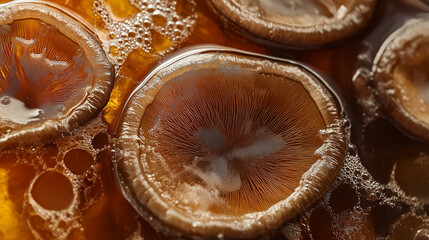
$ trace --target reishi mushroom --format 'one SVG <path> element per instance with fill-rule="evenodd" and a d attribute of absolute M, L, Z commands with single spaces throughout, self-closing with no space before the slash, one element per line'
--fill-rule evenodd
<path fill-rule="evenodd" d="M 373 77 L 377 95 L 387 113 L 401 129 L 410 135 L 418 138 L 424 141 L 429 141 L 429 69 L 427 65 L 429 61 L 429 18 L 425 18 L 418 20 L 410 21 L 391 35 L 385 42 L 379 51 L 373 65 Z"/>
<path fill-rule="evenodd" d="M 39 143 L 58 135 L 69 131 L 78 125 L 91 118 L 102 109 L 108 101 L 114 78 L 113 68 L 105 55 L 101 45 L 96 38 L 85 26 L 56 8 L 40 3 L 13 3 L 0 6 L 0 149 L 23 145 Z"/>
<path fill-rule="evenodd" d="M 377 0 L 354 0 L 350 1 L 320 0 L 290 0 L 286 1 L 274 0 L 257 0 L 253 1 L 243 0 L 207 0 L 212 7 L 227 23 L 246 35 L 258 41 L 274 43 L 276 45 L 295 47 L 307 47 L 323 45 L 346 38 L 356 33 L 368 24 Z"/>
<path fill-rule="evenodd" d="M 163 231 L 166 235 L 199 238 L 215 237 L 246 238 L 261 235 L 300 213 L 326 191 L 339 172 L 346 154 L 348 140 L 340 105 L 328 89 L 309 71 L 295 63 L 283 62 L 230 49 L 215 47 L 208 47 L 194 51 L 190 50 L 167 61 L 151 72 L 128 100 L 117 129 L 117 143 L 115 147 L 116 169 L 124 194 L 140 214 L 157 229 Z"/>

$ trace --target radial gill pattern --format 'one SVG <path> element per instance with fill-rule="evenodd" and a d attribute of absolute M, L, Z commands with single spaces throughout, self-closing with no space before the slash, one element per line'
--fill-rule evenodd
<path fill-rule="evenodd" d="M 106 57 L 98 40 L 83 25 L 56 9 L 42 4 L 17 3 L 4 5 L 0 10 L 0 149 L 16 145 L 37 143 L 62 133 L 66 132 L 94 116 L 107 103 L 113 83 L 114 76 L 112 67 Z"/>
<path fill-rule="evenodd" d="M 118 171 L 124 192 L 137 210 L 157 228 L 172 236 L 211 237 L 219 235 L 236 238 L 254 237 L 279 226 L 282 222 L 295 216 L 317 199 L 327 190 L 340 169 L 346 152 L 347 138 L 341 115 L 341 108 L 329 91 L 312 73 L 293 63 L 286 63 L 225 49 L 217 53 L 213 47 L 194 54 L 190 51 L 171 59 L 153 71 L 129 100 L 118 129 L 118 143 L 116 147 L 116 155 Z"/>

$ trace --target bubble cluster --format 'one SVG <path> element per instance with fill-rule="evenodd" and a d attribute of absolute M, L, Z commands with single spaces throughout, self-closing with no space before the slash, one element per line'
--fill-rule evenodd
<path fill-rule="evenodd" d="M 27 226 L 35 237 L 46 239 L 65 239 L 75 230 L 80 228 L 84 212 L 99 201 L 103 194 L 103 184 L 101 178 L 101 164 L 97 159 L 99 154 L 107 149 L 109 138 L 106 133 L 106 127 L 99 116 L 70 135 L 53 141 L 44 145 L 27 148 L 20 148 L 7 150 L 0 153 L 0 159 L 6 162 L 10 161 L 12 165 L 9 175 L 8 192 L 12 201 L 27 220 Z"/>
<path fill-rule="evenodd" d="M 346 159 L 340 175 L 330 190 L 322 199 L 294 221 L 285 224 L 281 232 L 286 239 L 297 239 L 296 236 L 306 237 L 306 239 L 413 239 L 428 229 L 429 220 L 424 212 L 424 204 L 417 199 L 407 195 L 395 183 L 383 184 L 376 181 L 362 164 L 359 156 L 349 155 Z M 411 238 L 400 238 L 405 235 Z"/>
<path fill-rule="evenodd" d="M 189 36 L 196 22 L 195 1 L 177 1 L 141 0 L 130 0 L 129 3 L 133 8 L 137 9 L 136 13 L 124 18 L 116 18 L 104 0 L 95 0 L 93 4 L 94 12 L 100 19 L 99 26 L 107 31 L 107 44 L 105 44 L 106 50 L 117 64 L 121 65 L 126 59 L 128 55 L 134 51 L 139 49 L 150 55 L 160 56 L 164 55 L 172 50 Z M 182 8 L 187 8 L 185 12 Z"/>

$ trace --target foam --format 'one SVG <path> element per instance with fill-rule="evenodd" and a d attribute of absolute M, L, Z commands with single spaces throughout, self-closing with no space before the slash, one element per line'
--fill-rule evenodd
<path fill-rule="evenodd" d="M 101 115 L 98 116 L 84 125 L 80 128 L 70 133 L 71 135 L 53 140 L 48 146 L 54 146 L 59 152 L 50 153 L 46 153 L 48 150 L 43 146 L 38 146 L 13 149 L 0 152 L 0 159 L 3 154 L 11 154 L 16 157 L 16 162 L 12 169 L 16 166 L 25 165 L 32 167 L 35 172 L 34 177 L 27 187 L 23 197 L 22 205 L 17 205 L 17 207 L 22 208 L 21 212 L 22 216 L 29 219 L 26 223 L 30 233 L 37 239 L 45 239 L 48 234 L 50 238 L 61 239 L 66 239 L 75 230 L 79 230 L 82 226 L 82 218 L 85 210 L 99 202 L 103 193 L 95 191 L 95 186 L 101 182 L 101 163 L 93 163 L 87 174 L 83 175 L 72 174 L 67 168 L 64 163 L 63 158 L 66 153 L 73 149 L 82 149 L 89 152 L 95 158 L 101 150 L 94 149 L 92 142 L 94 136 L 101 132 L 107 132 L 107 127 L 101 119 Z M 37 179 L 47 171 L 55 171 L 61 173 L 69 179 L 72 185 L 73 191 L 73 200 L 68 208 L 60 210 L 53 210 L 45 209 L 31 196 L 31 190 L 34 183 Z M 55 157 L 55 166 L 47 165 L 46 160 L 51 157 Z M 31 219 L 35 217 L 41 220 L 33 226 Z"/>
<path fill-rule="evenodd" d="M 310 223 L 310 217 L 314 209 L 318 207 L 322 207 L 328 211 L 333 220 L 331 228 L 335 236 L 339 239 L 359 239 L 363 237 L 369 237 L 375 234 L 372 230 L 372 224 L 369 220 L 369 215 L 374 206 L 366 206 L 362 203 L 368 200 L 373 202 L 377 202 L 381 205 L 386 205 L 392 207 L 400 207 L 405 205 L 411 208 L 409 211 L 414 216 L 419 216 L 415 213 L 424 212 L 423 205 L 418 199 L 407 195 L 393 182 L 386 185 L 378 183 L 371 175 L 366 168 L 362 165 L 361 160 L 358 155 L 348 155 L 338 178 L 334 183 L 332 188 L 319 202 L 308 209 L 297 220 L 286 223 L 281 230 L 285 237 L 291 236 L 290 230 L 299 231 L 298 236 L 303 236 L 303 232 L 307 232 L 307 234 L 311 234 Z M 329 203 L 331 194 L 336 188 L 344 183 L 348 184 L 355 192 L 358 196 L 358 202 L 349 209 L 339 214 L 334 213 Z M 377 239 L 391 239 L 390 235 L 386 237 L 377 236 Z M 296 225 L 302 226 L 301 229 L 296 229 Z M 429 221 L 429 219 L 425 219 L 426 223 Z"/>
<path fill-rule="evenodd" d="M 177 5 L 176 1 L 137 0 L 130 1 L 131 6 L 138 10 L 138 13 L 129 16 L 124 19 L 117 19 L 103 0 L 94 0 L 93 7 L 94 14 L 100 17 L 102 23 L 102 27 L 109 32 L 106 37 L 105 50 L 116 64 L 118 69 L 124 62 L 129 54 L 137 50 L 141 50 L 146 54 L 156 56 L 162 56 L 170 52 L 174 49 L 181 43 L 188 38 L 196 22 L 197 15 L 194 10 L 190 16 L 182 16 L 176 11 Z M 193 0 L 189 0 L 189 6 L 195 6 L 196 4 Z M 158 45 L 168 47 L 159 51 Z M 159 19 L 164 18 L 161 22 L 166 24 L 160 24 Z M 162 38 L 162 41 L 155 41 L 154 38 L 158 40 Z M 191 9 L 186 10 L 191 11 Z"/>

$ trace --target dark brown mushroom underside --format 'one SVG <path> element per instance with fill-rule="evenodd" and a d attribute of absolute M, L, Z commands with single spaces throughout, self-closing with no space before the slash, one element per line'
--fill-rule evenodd
<path fill-rule="evenodd" d="M 349 11 L 356 5 L 356 1 L 349 1 L 345 2 L 312 0 L 297 0 L 293 1 L 273 0 L 260 0 L 252 1 L 242 0 L 237 2 L 247 11 L 255 12 L 263 18 L 270 22 L 299 27 L 309 27 L 325 23 L 330 19 L 337 18 L 342 19 L 337 15 L 344 14 L 344 11 Z"/>
<path fill-rule="evenodd" d="M 421 42 L 412 54 L 397 54 L 397 58 L 398 63 L 393 71 L 393 83 L 395 90 L 395 97 L 400 104 L 419 121 L 428 126 L 429 126 L 429 69 L 427 65 L 429 61 L 429 40 L 415 39 L 408 44 L 416 44 L 414 42 L 422 41 Z M 400 52 L 405 50 L 402 49 L 397 51 Z M 406 45 L 404 49 L 409 49 Z"/>
<path fill-rule="evenodd" d="M 0 107 L 5 118 L 11 122 L 21 124 L 46 118 L 57 117 L 68 114 L 71 109 L 85 99 L 88 87 L 92 87 L 93 78 L 91 66 L 87 60 L 84 51 L 75 43 L 62 34 L 54 27 L 35 19 L 17 20 L 11 24 L 0 26 L 0 99 L 2 103 Z"/>
<path fill-rule="evenodd" d="M 152 103 L 147 108 L 142 121 L 139 135 L 144 146 L 141 150 L 141 155 L 145 160 L 146 170 L 155 190 L 167 201 L 174 202 L 175 206 L 183 210 L 195 213 L 207 211 L 222 215 L 236 215 L 265 210 L 274 204 L 288 197 L 298 186 L 302 176 L 316 160 L 315 151 L 322 146 L 322 140 L 319 136 L 319 130 L 324 129 L 325 125 L 317 107 L 308 93 L 300 83 L 280 76 L 261 74 L 220 73 L 211 69 L 194 71 L 172 79 L 163 86 Z"/>
<path fill-rule="evenodd" d="M 248 37 L 256 41 L 265 43 L 269 43 L 283 47 L 296 48 L 316 46 L 332 43 L 346 38 L 355 34 L 368 24 L 377 0 L 360 0 L 338 1 L 312 0 L 256 0 L 252 1 L 244 0 L 208 0 L 209 3 L 218 14 L 235 29 L 243 33 Z"/>

